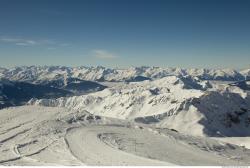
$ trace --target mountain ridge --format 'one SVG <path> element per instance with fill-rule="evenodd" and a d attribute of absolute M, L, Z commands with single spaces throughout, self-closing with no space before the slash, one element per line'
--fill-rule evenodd
<path fill-rule="evenodd" d="M 139 67 L 132 67 L 123 69 L 113 68 L 106 68 L 101 66 L 93 67 L 80 66 L 78 67 L 54 66 L 18 66 L 20 67 L 8 68 L 0 68 L 0 78 L 6 78 L 10 80 L 14 80 L 35 83 L 39 83 L 39 81 L 50 80 L 54 80 L 66 78 L 78 78 L 83 80 L 98 81 L 128 81 L 139 76 L 153 79 L 157 79 L 172 75 L 177 76 L 187 76 L 196 77 L 202 80 L 213 80 L 236 81 L 250 79 L 250 69 L 239 70 L 229 69 L 205 69 L 191 68 L 187 69 L 183 68 L 172 68 L 150 67 L 143 66 Z"/>

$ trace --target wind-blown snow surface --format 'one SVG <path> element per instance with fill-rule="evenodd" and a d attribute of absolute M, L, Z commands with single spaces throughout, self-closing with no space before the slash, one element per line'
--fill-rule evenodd
<path fill-rule="evenodd" d="M 98 117 L 90 114 L 86 111 L 82 112 L 73 111 L 62 108 L 34 106 L 24 106 L 0 110 L 0 164 L 3 165 L 250 165 L 250 150 L 236 145 L 225 143 L 215 140 L 187 135 L 183 135 L 167 129 L 154 129 L 146 127 L 139 127 L 133 124 L 118 120 Z"/>

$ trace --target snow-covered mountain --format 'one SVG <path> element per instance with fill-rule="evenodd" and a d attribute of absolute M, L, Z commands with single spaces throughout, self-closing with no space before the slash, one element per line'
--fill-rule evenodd
<path fill-rule="evenodd" d="M 163 128 L 171 128 L 183 132 L 195 135 L 224 136 L 241 136 L 250 135 L 250 97 L 248 92 L 243 90 L 236 86 L 231 86 L 226 84 L 219 87 L 214 87 L 208 82 L 188 77 L 183 77 L 170 76 L 152 81 L 147 80 L 142 82 L 132 82 L 128 84 L 120 85 L 109 88 L 102 91 L 86 95 L 69 97 L 64 97 L 57 99 L 32 99 L 28 104 L 36 105 L 40 105 L 56 107 L 64 107 L 79 111 L 86 110 L 93 114 L 97 115 L 134 121 L 138 123 L 151 124 Z"/>
<path fill-rule="evenodd" d="M 30 104 L 58 107 L 64 107 L 80 111 L 86 110 L 93 114 L 114 118 L 122 119 L 126 119 L 144 124 L 152 124 L 156 126 L 163 127 L 172 128 L 182 132 L 186 132 L 190 129 L 194 130 L 191 134 L 198 135 L 221 136 L 230 136 L 235 135 L 239 136 L 250 135 L 249 126 L 250 107 L 249 88 L 248 81 L 243 80 L 249 76 L 249 70 L 239 71 L 227 69 L 226 70 L 202 69 L 158 68 L 160 67 L 139 67 L 124 69 L 111 69 L 103 67 L 88 67 L 34 66 L 28 67 L 17 67 L 10 69 L 1 68 L 0 72 L 2 80 L 1 88 L 0 92 L 1 96 L 2 107 L 14 105 L 29 101 Z M 100 81 L 110 83 L 109 88 L 95 81 Z M 213 81 L 215 80 L 222 80 L 221 85 Z"/>
<path fill-rule="evenodd" d="M 141 77 L 153 79 L 157 79 L 172 75 L 179 76 L 186 76 L 197 77 L 204 80 L 217 80 L 236 81 L 243 80 L 250 77 L 249 69 L 240 71 L 229 69 L 193 69 L 171 68 L 149 67 L 134 67 L 126 69 L 114 69 L 102 67 L 101 66 L 95 67 L 76 67 L 54 66 L 24 66 L 20 67 L 16 67 L 7 69 L 5 68 L 0 68 L 0 77 L 12 80 L 22 81 L 35 83 L 39 83 L 43 81 L 50 80 L 55 80 L 67 78 L 78 78 L 83 80 L 102 81 L 129 81 Z"/>
<path fill-rule="evenodd" d="M 110 69 L 102 67 L 74 67 L 49 67 L 19 67 L 12 69 L 0 68 L 0 108 L 4 108 L 0 110 L 0 164 L 5 165 L 80 165 L 84 164 L 91 165 L 200 165 L 249 165 L 250 161 L 249 139 L 250 135 L 250 82 L 245 78 L 249 75 L 247 70 L 241 72 L 230 70 L 183 69 L 173 68 L 142 67 L 125 69 Z M 5 108 L 11 106 L 26 104 L 27 106 Z"/>
<path fill-rule="evenodd" d="M 248 80 L 250 80 L 250 69 L 246 69 L 239 72 L 244 76 L 246 76 L 244 77 Z"/>

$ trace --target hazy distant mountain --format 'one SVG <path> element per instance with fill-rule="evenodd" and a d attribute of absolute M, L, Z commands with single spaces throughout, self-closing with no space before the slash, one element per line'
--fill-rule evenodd
<path fill-rule="evenodd" d="M 63 89 L 66 90 L 76 93 L 80 94 L 85 93 L 93 92 L 94 91 L 98 91 L 102 90 L 106 88 L 107 87 L 96 82 L 83 80 L 76 78 L 65 78 L 63 79 L 39 81 L 39 84 L 46 86 Z"/>
<path fill-rule="evenodd" d="M 68 91 L 62 89 L 54 88 L 49 86 L 39 85 L 23 82 L 13 82 L 6 80 L 1 80 L 0 83 L 0 99 L 1 103 L 0 108 L 11 106 L 20 105 L 22 105 L 28 101 L 32 98 L 40 98 L 38 99 L 45 98 L 56 98 L 65 96 L 70 95 L 72 95 L 72 93 Z"/>
<path fill-rule="evenodd" d="M 78 95 L 91 92 L 102 90 L 107 87 L 94 82 L 81 80 L 77 79 L 72 79 L 72 78 L 65 81 L 58 79 L 59 80 L 45 81 L 40 82 L 40 84 L 34 84 L 26 82 L 18 81 L 11 81 L 4 79 L 0 80 L 0 108 L 12 106 L 25 104 L 28 101 L 33 98 L 41 99 L 44 98 L 56 98 L 68 96 Z"/>
<path fill-rule="evenodd" d="M 53 66 L 25 66 L 21 67 L 17 67 L 8 69 L 2 68 L 0 70 L 0 77 L 2 77 L 11 80 L 23 81 L 27 82 L 38 83 L 45 81 L 62 79 L 69 78 L 77 78 L 82 80 L 101 81 L 124 81 L 138 78 L 140 76 L 145 78 L 156 79 L 172 75 L 179 76 L 186 76 L 197 77 L 204 80 L 217 80 L 236 81 L 243 80 L 246 78 L 250 78 L 250 71 L 249 69 L 241 71 L 238 71 L 230 69 L 191 69 L 171 68 L 149 67 L 139 67 L 124 69 L 114 69 L 102 67 L 101 66 L 95 67 L 75 67 Z"/>

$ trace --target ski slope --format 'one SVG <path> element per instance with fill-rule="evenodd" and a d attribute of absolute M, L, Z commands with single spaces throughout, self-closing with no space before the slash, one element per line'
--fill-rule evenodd
<path fill-rule="evenodd" d="M 206 140 L 207 144 L 203 144 L 201 139 L 195 139 L 192 137 L 186 137 L 183 140 L 179 134 L 172 135 L 167 132 L 156 131 L 148 128 L 141 129 L 137 129 L 129 127 L 119 126 L 92 126 L 90 127 L 83 127 L 71 130 L 70 130 L 66 136 L 70 148 L 73 154 L 80 160 L 91 165 L 240 165 L 245 164 L 243 160 L 248 160 L 249 152 L 246 156 L 242 155 L 242 149 L 236 146 L 233 146 L 212 140 Z M 220 149 L 220 148 L 226 151 L 224 156 L 216 150 Z M 197 143 L 200 147 L 191 144 Z M 201 151 L 201 146 L 205 148 Z M 234 158 L 234 160 L 229 160 L 229 158 Z M 149 159 L 141 159 L 143 158 L 151 158 Z"/>
<path fill-rule="evenodd" d="M 136 124 L 137 123 L 123 121 L 116 119 L 95 116 L 85 111 L 83 112 L 71 110 L 65 108 L 34 106 L 22 106 L 0 110 L 0 164 L 3 165 L 250 165 L 250 150 L 243 147 L 204 137 L 199 137 L 183 134 L 167 129 L 158 128 L 158 129 Z"/>

